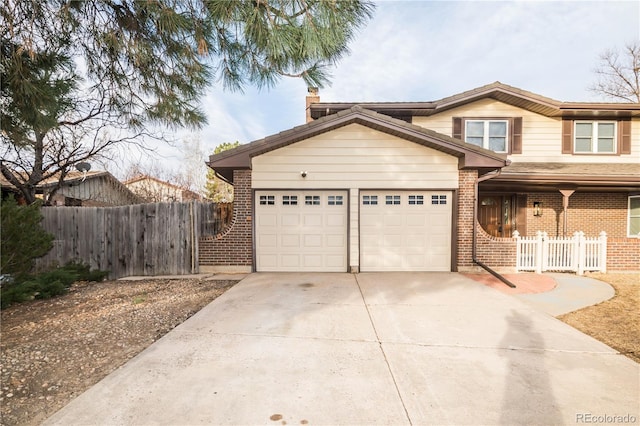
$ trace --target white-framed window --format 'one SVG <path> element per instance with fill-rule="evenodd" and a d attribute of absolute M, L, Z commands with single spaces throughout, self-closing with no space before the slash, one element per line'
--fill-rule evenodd
<path fill-rule="evenodd" d="M 447 196 L 445 195 L 432 195 L 431 198 L 431 204 L 434 205 L 446 205 L 447 203 Z"/>
<path fill-rule="evenodd" d="M 385 204 L 388 205 L 400 205 L 401 203 L 400 195 L 387 195 L 385 198 Z"/>
<path fill-rule="evenodd" d="M 298 204 L 298 197 L 295 195 L 290 196 L 284 195 L 282 198 L 282 204 L 285 205 L 294 205 L 294 206 Z"/>
<path fill-rule="evenodd" d="M 640 237 L 640 195 L 628 196 L 628 237 Z"/>
<path fill-rule="evenodd" d="M 469 119 L 465 121 L 465 130 L 464 134 L 466 142 L 495 152 L 506 153 L 508 149 L 509 120 L 487 120 Z"/>
<path fill-rule="evenodd" d="M 273 195 L 261 195 L 259 198 L 259 204 L 262 205 L 275 205 L 275 196 Z"/>
<path fill-rule="evenodd" d="M 343 205 L 343 196 L 341 195 L 331 195 L 329 196 L 328 197 L 328 205 L 332 206 L 336 205 L 339 206 Z"/>
<path fill-rule="evenodd" d="M 408 200 L 408 204 L 411 205 L 423 205 L 424 203 L 424 196 L 422 195 L 409 195 Z"/>
<path fill-rule="evenodd" d="M 305 196 L 305 205 L 320 205 L 320 196 Z"/>
<path fill-rule="evenodd" d="M 605 153 L 612 154 L 616 153 L 617 130 L 615 121 L 575 121 L 574 126 L 574 153 Z"/>
<path fill-rule="evenodd" d="M 375 195 L 370 196 L 368 195 L 364 195 L 362 199 L 362 204 L 365 205 L 377 205 L 378 203 L 378 197 Z"/>

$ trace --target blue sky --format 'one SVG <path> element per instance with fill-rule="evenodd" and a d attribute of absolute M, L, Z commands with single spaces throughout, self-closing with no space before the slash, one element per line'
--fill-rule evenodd
<path fill-rule="evenodd" d="M 587 90 L 596 78 L 593 72 L 600 53 L 609 48 L 622 47 L 627 43 L 640 39 L 640 1 L 489 2 L 483 1 L 379 1 L 373 18 L 350 46 L 351 54 L 338 63 L 332 73 L 332 85 L 320 90 L 321 101 L 429 101 L 439 99 L 497 81 L 562 101 L 589 101 L 602 100 Z M 176 139 L 199 138 L 202 150 L 209 154 L 219 143 L 237 140 L 246 143 L 304 123 L 306 87 L 301 80 L 283 79 L 274 89 L 260 91 L 248 87 L 243 94 L 224 92 L 219 84 L 212 85 L 203 104 L 209 123 L 198 132 L 183 131 L 175 134 Z M 175 147 L 159 146 L 157 160 L 166 168 L 178 168 L 183 155 L 180 144 Z"/>

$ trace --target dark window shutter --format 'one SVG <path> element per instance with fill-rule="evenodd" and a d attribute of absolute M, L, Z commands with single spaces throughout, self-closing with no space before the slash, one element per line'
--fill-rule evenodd
<path fill-rule="evenodd" d="M 512 119 L 511 134 L 511 148 L 510 152 L 513 154 L 522 154 L 522 117 L 516 117 Z"/>
<path fill-rule="evenodd" d="M 629 118 L 618 121 L 618 154 L 631 154 L 631 121 Z"/>
<path fill-rule="evenodd" d="M 562 124 L 562 154 L 573 154 L 573 120 L 563 119 Z"/>
<path fill-rule="evenodd" d="M 458 117 L 453 117 L 453 130 L 452 134 L 453 138 L 459 139 L 462 140 L 462 118 Z"/>

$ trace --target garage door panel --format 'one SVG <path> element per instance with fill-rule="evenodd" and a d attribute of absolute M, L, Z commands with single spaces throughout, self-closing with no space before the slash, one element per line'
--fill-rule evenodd
<path fill-rule="evenodd" d="M 284 247 L 288 247 L 299 248 L 300 246 L 300 240 L 299 235 L 295 234 L 291 235 L 283 235 L 281 236 L 282 246 Z"/>
<path fill-rule="evenodd" d="M 318 214 L 305 214 L 303 220 L 304 226 L 309 227 L 321 228 L 323 223 L 323 219 L 322 215 Z"/>
<path fill-rule="evenodd" d="M 347 206 L 345 202 L 347 195 L 347 191 L 277 191 L 261 190 L 256 192 L 255 201 L 256 227 L 255 231 L 256 243 L 256 270 L 261 271 L 324 271 L 347 272 Z"/>
<path fill-rule="evenodd" d="M 281 217 L 281 222 L 280 222 L 283 227 L 296 227 L 298 226 L 300 222 L 300 218 L 299 214 L 283 214 Z"/>
<path fill-rule="evenodd" d="M 278 218 L 275 214 L 272 214 L 268 215 L 264 215 L 259 217 L 258 220 L 259 225 L 265 227 L 276 227 L 278 222 Z"/>
<path fill-rule="evenodd" d="M 300 265 L 300 256 L 296 254 L 280 254 L 282 255 L 276 256 L 280 262 L 276 262 L 271 266 L 280 266 L 292 268 L 298 268 Z"/>
<path fill-rule="evenodd" d="M 449 271 L 451 267 L 451 253 L 452 211 L 450 191 L 362 191 L 360 199 L 360 237 L 361 271 L 385 271 L 404 270 L 427 271 Z M 373 199 L 378 199 L 378 205 L 369 205 Z"/>
<path fill-rule="evenodd" d="M 345 236 L 341 235 L 327 235 L 326 238 L 326 245 L 329 247 L 342 247 L 346 246 L 346 240 Z"/>
<path fill-rule="evenodd" d="M 328 214 L 326 217 L 326 226 L 331 227 L 336 227 L 341 228 L 345 227 L 346 223 L 346 216 L 343 214 Z"/>
<path fill-rule="evenodd" d="M 304 238 L 304 246 L 305 248 L 316 247 L 322 247 L 323 241 L 323 236 L 318 234 L 314 235 L 305 235 Z"/>
<path fill-rule="evenodd" d="M 406 225 L 409 227 L 424 227 L 427 221 L 426 222 L 426 217 L 423 213 L 422 215 L 414 213 L 413 213 L 406 215 Z"/>
<path fill-rule="evenodd" d="M 264 234 L 260 241 L 260 247 L 265 248 L 273 248 L 277 247 L 277 235 L 273 234 Z"/>
<path fill-rule="evenodd" d="M 384 226 L 387 227 L 401 227 L 403 224 L 403 218 L 398 215 L 400 214 L 394 214 L 391 210 L 389 214 L 384 216 Z"/>

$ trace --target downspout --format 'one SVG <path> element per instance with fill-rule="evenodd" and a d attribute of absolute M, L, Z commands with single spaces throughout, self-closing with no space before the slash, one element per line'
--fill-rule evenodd
<path fill-rule="evenodd" d="M 474 188 L 473 228 L 472 243 L 472 261 L 476 264 L 481 267 L 507 285 L 512 288 L 516 288 L 516 285 L 511 282 L 503 276 L 482 262 L 477 259 L 476 255 L 477 251 L 476 247 L 477 241 L 476 233 L 477 229 L 478 203 L 478 187 L 479 183 L 496 177 L 501 174 L 501 169 L 498 169 L 494 172 L 475 179 Z"/>

